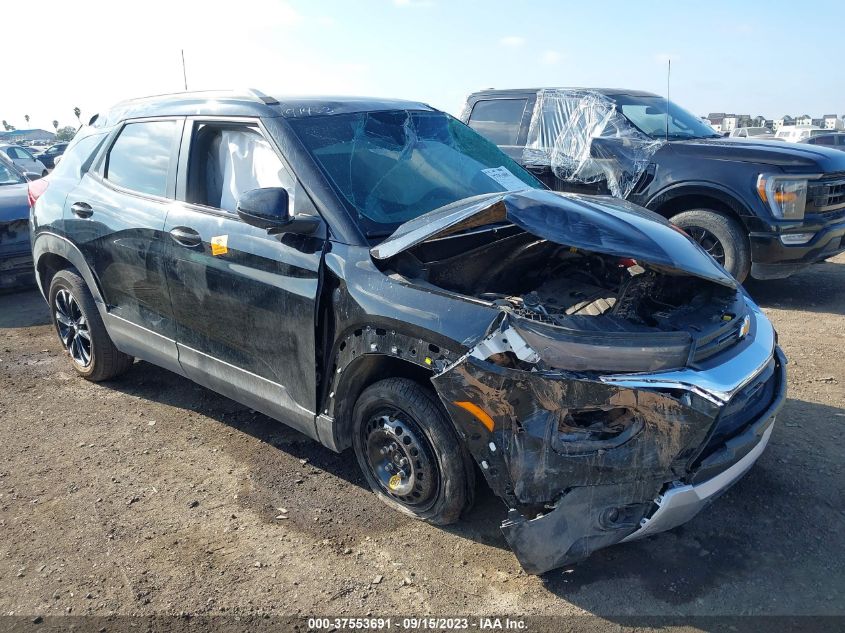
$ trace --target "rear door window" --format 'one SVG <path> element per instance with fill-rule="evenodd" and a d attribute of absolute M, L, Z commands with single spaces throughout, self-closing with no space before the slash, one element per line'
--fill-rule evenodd
<path fill-rule="evenodd" d="M 112 145 L 107 156 L 104 177 L 114 184 L 139 193 L 161 197 L 166 197 L 168 188 L 168 179 L 171 169 L 171 164 L 177 151 L 181 132 L 181 122 L 176 120 L 135 122 L 125 125 Z"/>
<path fill-rule="evenodd" d="M 73 144 L 65 152 L 61 160 L 52 173 L 52 178 L 66 177 L 79 178 L 87 171 L 101 146 L 107 137 L 106 131 L 74 139 Z"/>
<path fill-rule="evenodd" d="M 472 128 L 497 145 L 517 145 L 521 124 L 527 103 L 527 99 L 496 99 L 478 101 L 473 107 L 468 124 Z"/>

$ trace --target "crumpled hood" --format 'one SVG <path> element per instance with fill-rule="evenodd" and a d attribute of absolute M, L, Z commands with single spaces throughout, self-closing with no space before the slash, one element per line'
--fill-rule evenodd
<path fill-rule="evenodd" d="M 787 172 L 792 171 L 803 173 L 829 173 L 845 171 L 845 152 L 807 144 L 801 144 L 775 140 L 752 140 L 736 138 L 722 138 L 718 139 L 697 139 L 685 141 L 672 141 L 660 151 L 676 154 L 707 158 L 717 160 L 743 162 L 774 166 L 782 168 Z"/>
<path fill-rule="evenodd" d="M 470 198 L 442 207 L 402 224 L 390 237 L 370 250 L 375 259 L 384 260 L 423 242 L 494 223 L 509 222 L 538 237 L 560 244 L 606 255 L 630 258 L 662 269 L 689 274 L 733 288 L 737 287 L 737 282 L 690 238 L 661 217 L 641 207 L 616 198 L 557 193 L 538 189 L 528 189 L 520 191 L 483 195 Z"/>

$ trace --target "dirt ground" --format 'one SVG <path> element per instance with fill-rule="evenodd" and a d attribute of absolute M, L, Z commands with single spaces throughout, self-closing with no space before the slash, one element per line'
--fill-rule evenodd
<path fill-rule="evenodd" d="M 774 322 L 789 360 L 789 397 L 766 452 L 746 477 L 704 513 L 682 528 L 647 540 L 601 551 L 582 564 L 537 577 L 524 574 L 497 529 L 505 507 L 482 486 L 470 521 L 442 530 L 393 513 L 368 491 L 351 452 L 335 454 L 282 425 L 169 372 L 140 361 L 118 381 L 93 385 L 75 376 L 48 321 L 46 305 L 35 290 L 0 297 L 0 614 L 89 614 L 385 614 L 597 614 L 610 621 L 636 614 L 845 614 L 845 505 L 843 501 L 843 457 L 845 453 L 845 255 L 789 279 L 749 285 L 749 290 Z"/>

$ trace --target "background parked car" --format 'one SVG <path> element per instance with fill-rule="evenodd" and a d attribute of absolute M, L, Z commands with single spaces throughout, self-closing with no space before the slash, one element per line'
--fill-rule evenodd
<path fill-rule="evenodd" d="M 696 116 L 656 94 L 631 90 L 537 88 L 533 89 L 483 91 L 470 95 L 461 118 L 555 190 L 621 197 L 652 210 L 680 226 L 741 282 L 749 275 L 761 279 L 786 277 L 806 266 L 845 251 L 845 155 L 819 147 L 722 137 Z"/>
<path fill-rule="evenodd" d="M 29 227 L 29 216 L 28 179 L 25 174 L 0 151 L 0 289 L 8 289 L 33 284 L 35 280 L 31 250 Z"/>
<path fill-rule="evenodd" d="M 784 126 L 779 129 L 775 136 L 775 138 L 790 142 L 799 142 L 805 139 L 828 133 L 826 129 L 810 126 Z"/>
<path fill-rule="evenodd" d="M 845 151 L 845 133 L 839 132 L 841 133 L 833 133 L 821 134 L 798 141 L 800 143 L 822 146 Z"/>
<path fill-rule="evenodd" d="M 752 138 L 756 140 L 763 140 L 774 139 L 775 137 L 771 130 L 765 127 L 743 127 L 732 130 L 730 134 L 730 138 Z"/>
<path fill-rule="evenodd" d="M 4 155 L 22 170 L 29 173 L 36 173 L 45 177 L 48 173 L 45 165 L 33 155 L 31 151 L 23 147 L 16 145 L 0 145 L 0 152 Z"/>
<path fill-rule="evenodd" d="M 53 168 L 55 165 L 55 159 L 63 154 L 69 143 L 64 142 L 55 144 L 34 156 L 39 160 L 48 168 Z"/>

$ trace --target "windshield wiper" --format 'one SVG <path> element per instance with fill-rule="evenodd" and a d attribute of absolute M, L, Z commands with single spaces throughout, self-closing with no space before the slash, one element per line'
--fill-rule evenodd
<path fill-rule="evenodd" d="M 365 231 L 365 237 L 372 239 L 388 237 L 394 233 L 394 231 L 375 230 L 373 231 Z"/>

